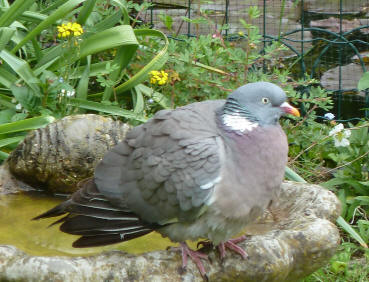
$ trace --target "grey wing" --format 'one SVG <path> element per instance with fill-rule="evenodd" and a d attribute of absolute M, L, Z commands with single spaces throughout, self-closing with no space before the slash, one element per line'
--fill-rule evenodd
<path fill-rule="evenodd" d="M 220 154 L 221 140 L 217 133 L 214 116 L 210 115 L 198 116 L 196 112 L 185 108 L 181 110 L 160 112 L 149 122 L 133 129 L 128 133 L 125 141 L 118 145 L 106 155 L 95 171 L 95 181 L 100 191 L 118 205 L 128 208 L 146 221 L 164 224 L 171 221 L 186 221 L 198 216 L 206 205 L 210 203 L 216 183 L 220 181 Z M 206 116 L 206 120 L 202 120 Z"/>

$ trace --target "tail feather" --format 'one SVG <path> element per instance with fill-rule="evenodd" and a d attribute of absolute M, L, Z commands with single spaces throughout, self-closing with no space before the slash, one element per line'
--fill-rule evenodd
<path fill-rule="evenodd" d="M 72 246 L 77 248 L 90 247 L 104 246 L 105 245 L 118 243 L 140 237 L 149 233 L 153 231 L 150 229 L 139 229 L 141 230 L 136 230 L 122 234 L 120 233 L 114 233 L 102 235 L 83 236 L 74 242 Z"/>
<path fill-rule="evenodd" d="M 37 216 L 32 219 L 33 220 L 37 220 L 43 218 L 47 218 L 59 216 L 64 214 L 67 212 L 66 209 L 66 208 L 69 204 L 70 200 L 68 200 L 64 202 L 40 215 Z"/>
<path fill-rule="evenodd" d="M 34 220 L 58 216 L 65 214 L 65 216 L 51 224 L 50 226 L 61 223 L 60 230 L 66 233 L 77 235 L 83 236 L 73 243 L 73 247 L 89 247 L 107 245 L 122 242 L 142 236 L 153 231 L 154 226 L 143 221 L 136 215 L 127 209 L 114 206 L 102 195 L 101 196 L 92 178 L 82 184 L 81 189 L 75 192 L 70 199 L 34 218 Z"/>
<path fill-rule="evenodd" d="M 124 231 L 126 229 L 128 230 L 133 228 L 144 227 L 137 217 L 135 221 L 113 220 L 109 220 L 96 218 L 83 215 L 71 215 L 73 216 L 68 216 L 60 227 L 60 230 L 67 233 L 79 235 L 83 235 L 87 232 L 91 233 L 92 232 L 97 232 L 101 231 L 108 232 L 111 230 L 113 231 L 120 230 Z"/>

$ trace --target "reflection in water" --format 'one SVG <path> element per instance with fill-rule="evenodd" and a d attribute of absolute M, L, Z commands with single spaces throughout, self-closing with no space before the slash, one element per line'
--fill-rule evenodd
<path fill-rule="evenodd" d="M 31 255 L 41 255 L 45 256 L 62 255 L 76 256 L 79 255 L 89 255 L 99 253 L 104 250 L 119 250 L 135 254 L 165 249 L 169 246 L 175 246 L 169 239 L 163 237 L 159 234 L 154 232 L 139 238 L 119 244 L 112 245 L 104 247 L 88 248 L 73 248 L 71 243 L 80 236 L 71 235 L 60 232 L 58 225 L 48 228 L 48 226 L 58 218 L 40 220 L 36 221 L 30 220 L 34 217 L 51 208 L 65 199 L 48 196 L 37 192 L 11 195 L 0 195 L 0 245 L 13 245 Z"/>

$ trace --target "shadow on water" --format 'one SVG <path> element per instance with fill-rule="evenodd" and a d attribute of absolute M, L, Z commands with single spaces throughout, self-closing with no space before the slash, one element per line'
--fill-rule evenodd
<path fill-rule="evenodd" d="M 43 194 L 34 192 L 9 195 L 0 195 L 0 245 L 13 245 L 31 255 L 49 256 L 62 255 L 75 256 L 96 254 L 108 250 L 119 250 L 134 254 L 166 249 L 167 247 L 176 245 L 157 233 L 153 232 L 145 236 L 119 244 L 112 245 L 104 247 L 86 248 L 73 248 L 72 243 L 80 236 L 71 235 L 60 232 L 58 226 L 47 227 L 58 218 L 47 219 L 35 221 L 31 220 L 35 216 L 40 214 L 51 208 L 66 198 L 47 196 Z"/>

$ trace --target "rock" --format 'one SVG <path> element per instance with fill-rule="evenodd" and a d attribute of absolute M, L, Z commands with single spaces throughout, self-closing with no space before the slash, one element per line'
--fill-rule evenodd
<path fill-rule="evenodd" d="M 9 166 L 6 162 L 5 164 L 0 166 L 0 195 L 2 194 L 17 193 L 19 190 L 19 183 L 17 179 L 10 173 L 9 168 Z"/>
<path fill-rule="evenodd" d="M 333 15 L 340 16 L 340 1 L 331 1 L 309 0 L 303 1 L 304 7 L 304 11 L 309 13 L 313 13 L 325 15 Z M 368 2 L 361 0 L 342 0 L 342 16 L 358 16 L 363 15 L 367 12 L 368 6 L 367 8 Z"/>
<path fill-rule="evenodd" d="M 339 72 L 341 67 L 341 89 L 351 92 L 357 88 L 358 82 L 363 74 L 362 66 L 354 63 L 346 65 L 342 66 L 338 66 L 327 71 L 322 75 L 321 80 L 321 84 L 325 89 L 330 90 L 339 90 Z M 360 92 L 360 95 L 364 96 L 365 94 L 364 92 Z"/>
<path fill-rule="evenodd" d="M 124 139 L 126 133 L 130 127 L 126 124 L 114 120 L 110 118 L 92 114 L 78 115 L 68 116 L 45 127 L 37 130 L 31 131 L 10 155 L 6 162 L 10 171 L 19 181 L 20 187 L 30 186 L 39 189 L 43 189 L 52 192 L 70 193 L 77 189 L 76 185 L 81 180 L 92 176 L 95 167 L 105 153 L 116 144 Z M 0 186 L 0 192 L 5 189 Z M 6 166 L 2 171 L 6 171 Z"/>
<path fill-rule="evenodd" d="M 339 33 L 341 27 L 340 20 L 341 19 L 333 17 L 329 17 L 331 18 L 326 19 L 311 21 L 309 26 L 313 27 L 324 28 L 332 32 Z M 343 33 L 347 32 L 364 25 L 365 21 L 367 25 L 368 20 L 363 19 L 357 19 L 349 20 L 343 19 L 342 22 L 342 31 Z M 358 30 L 364 34 L 368 34 L 369 33 L 369 29 L 367 28 L 361 28 L 363 29 Z"/>
<path fill-rule="evenodd" d="M 334 253 L 340 241 L 339 233 L 334 223 L 340 213 L 340 203 L 333 193 L 316 185 L 291 182 L 284 182 L 282 189 L 279 202 L 273 203 L 268 212 L 256 223 L 247 227 L 246 232 L 248 239 L 239 245 L 250 255 L 248 259 L 242 260 L 238 255 L 228 252 L 223 264 L 221 264 L 217 253 L 210 249 L 209 255 L 213 263 L 205 262 L 205 267 L 208 272 L 210 281 L 296 281 L 323 266 Z M 135 255 L 115 251 L 105 252 L 98 255 L 86 257 L 58 257 L 30 256 L 12 246 L 0 246 L 0 281 L 14 280 L 19 281 L 202 281 L 196 266 L 190 260 L 186 273 L 180 274 L 181 257 L 179 252 L 171 251 L 160 251 Z"/>

